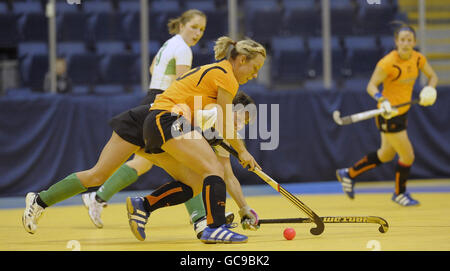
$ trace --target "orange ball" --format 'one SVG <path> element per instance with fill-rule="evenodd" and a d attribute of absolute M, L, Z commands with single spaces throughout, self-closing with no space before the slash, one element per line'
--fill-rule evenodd
<path fill-rule="evenodd" d="M 296 233 L 294 229 L 292 228 L 286 228 L 283 233 L 284 236 L 286 240 L 291 240 L 295 238 Z"/>

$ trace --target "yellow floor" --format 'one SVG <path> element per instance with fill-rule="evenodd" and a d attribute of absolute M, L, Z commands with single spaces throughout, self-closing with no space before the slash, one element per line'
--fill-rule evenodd
<path fill-rule="evenodd" d="M 247 244 L 219 245 L 206 245 L 196 239 L 184 205 L 170 207 L 159 210 L 152 215 L 146 228 L 147 240 L 143 242 L 137 241 L 130 231 L 128 225 L 125 204 L 111 204 L 103 212 L 104 229 L 95 228 L 88 217 L 86 209 L 82 206 L 56 207 L 47 209 L 40 221 L 38 231 L 33 235 L 26 233 L 21 224 L 22 209 L 8 209 L 0 210 L 0 250 L 17 251 L 65 251 L 76 249 L 83 251 L 99 250 L 198 251 L 211 250 L 240 251 L 274 251 L 281 250 L 304 251 L 368 251 L 374 249 L 389 251 L 409 251 L 413 250 L 428 251 L 450 251 L 450 193 L 417 193 L 413 196 L 422 203 L 419 207 L 402 207 L 395 204 L 390 200 L 391 194 L 357 194 L 356 199 L 352 201 L 343 195 L 311 195 L 301 196 L 301 200 L 321 216 L 380 216 L 386 219 L 390 226 L 389 231 L 384 234 L 379 233 L 377 224 L 327 224 L 324 233 L 319 236 L 314 236 L 309 233 L 309 228 L 314 224 L 294 224 L 262 225 L 259 231 L 247 231 L 237 228 L 238 232 L 248 234 L 249 240 Z M 256 196 L 247 198 L 249 205 L 256 209 L 261 218 L 306 217 L 282 196 Z M 287 227 L 293 227 L 297 234 L 295 240 L 288 241 L 283 238 L 282 231 Z M 227 211 L 232 211 L 237 215 L 237 206 L 229 198 Z"/>

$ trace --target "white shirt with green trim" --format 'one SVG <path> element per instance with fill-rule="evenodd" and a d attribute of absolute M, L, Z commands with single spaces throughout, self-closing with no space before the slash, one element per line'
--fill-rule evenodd
<path fill-rule="evenodd" d="M 191 48 L 190 48 L 179 34 L 177 34 L 165 42 L 159 50 L 155 58 L 155 62 L 149 88 L 154 89 L 166 90 L 170 85 L 176 78 L 176 65 L 184 65 L 191 66 L 192 62 L 193 56 Z"/>

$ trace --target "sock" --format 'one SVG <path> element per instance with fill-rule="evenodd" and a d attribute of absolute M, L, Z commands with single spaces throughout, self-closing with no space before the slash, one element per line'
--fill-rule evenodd
<path fill-rule="evenodd" d="M 105 202 L 110 200 L 113 195 L 135 182 L 138 178 L 136 170 L 130 167 L 125 164 L 123 164 L 120 168 L 116 170 L 100 188 L 96 193 L 96 197 L 97 201 L 101 202 Z"/>
<path fill-rule="evenodd" d="M 225 183 L 221 177 L 215 176 L 209 176 L 204 179 L 203 191 L 202 192 L 204 205 L 206 210 L 207 218 L 207 225 L 212 228 L 216 228 L 224 224 L 225 224 L 225 216 L 226 194 L 226 187 Z"/>
<path fill-rule="evenodd" d="M 184 203 L 186 207 L 192 222 L 196 222 L 199 219 L 207 215 L 204 207 L 202 193 L 201 193 Z"/>
<path fill-rule="evenodd" d="M 372 152 L 365 156 L 351 167 L 349 169 L 349 175 L 352 179 L 369 170 L 374 168 L 382 163 L 379 159 L 377 155 L 377 152 Z"/>
<path fill-rule="evenodd" d="M 75 173 L 68 176 L 62 180 L 58 182 L 53 185 L 47 190 L 40 192 L 38 196 L 37 203 L 43 207 L 47 207 L 71 197 L 76 195 L 87 190 L 81 183 Z M 39 202 L 43 203 L 47 206 L 42 206 Z"/>
<path fill-rule="evenodd" d="M 395 175 L 395 183 L 396 181 L 395 191 L 396 195 L 407 192 L 406 191 L 406 183 L 409 176 L 411 165 L 406 165 L 400 162 L 398 162 L 396 166 Z"/>
<path fill-rule="evenodd" d="M 152 194 L 145 197 L 144 203 L 144 207 L 147 212 L 152 212 L 162 207 L 171 206 L 183 203 L 187 201 L 193 197 L 193 190 L 188 186 L 180 182 L 176 181 L 172 181 L 162 186 L 155 190 Z"/>

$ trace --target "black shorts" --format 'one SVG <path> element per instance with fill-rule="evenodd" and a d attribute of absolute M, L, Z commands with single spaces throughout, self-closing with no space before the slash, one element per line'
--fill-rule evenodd
<path fill-rule="evenodd" d="M 379 131 L 387 133 L 393 133 L 402 131 L 407 129 L 408 117 L 408 113 L 404 113 L 404 114 L 396 116 L 390 119 L 384 119 L 381 115 L 376 117 L 376 124 Z"/>
<path fill-rule="evenodd" d="M 195 129 L 190 124 L 183 116 L 172 113 L 166 110 L 151 110 L 147 116 L 144 122 L 143 133 L 145 144 L 145 151 L 148 153 L 160 153 L 164 152 L 161 148 L 162 145 L 169 140 L 175 137 L 180 136 Z"/>
<path fill-rule="evenodd" d="M 142 105 L 152 104 L 154 101 L 157 95 L 162 93 L 165 91 L 158 89 L 149 89 L 146 96 L 145 96 L 141 102 L 141 106 Z"/>
<path fill-rule="evenodd" d="M 143 138 L 143 124 L 146 117 L 149 113 L 150 105 L 141 105 L 121 113 L 113 117 L 109 122 L 109 124 L 113 130 L 115 132 L 123 139 L 130 143 L 144 148 L 145 144 Z"/>
<path fill-rule="evenodd" d="M 149 115 L 150 106 L 154 101 L 157 95 L 163 93 L 163 90 L 155 89 L 150 89 L 146 95 L 141 102 L 141 105 L 119 114 L 113 117 L 109 122 L 110 126 L 112 127 L 113 131 L 117 133 L 120 137 L 128 142 L 141 147 L 141 149 L 145 147 L 143 136 L 143 123 L 148 113 Z"/>

